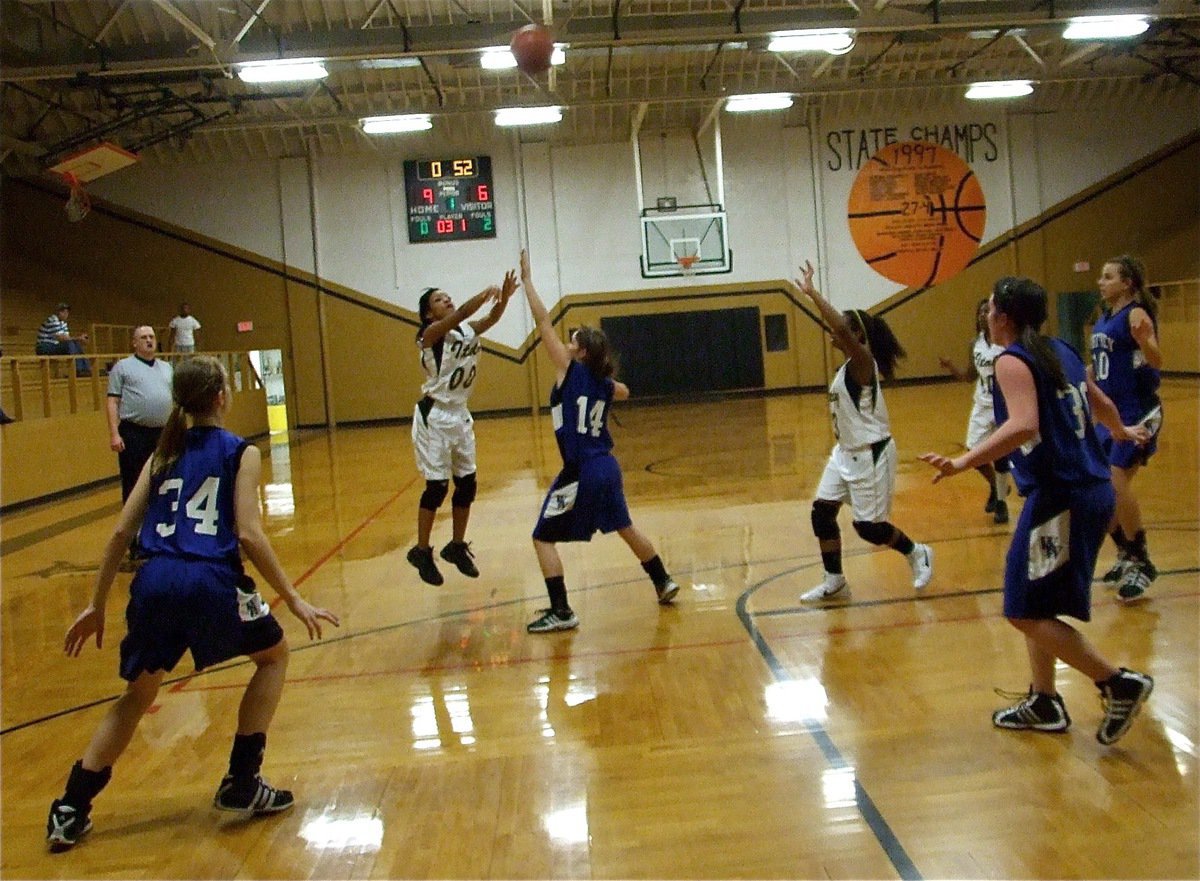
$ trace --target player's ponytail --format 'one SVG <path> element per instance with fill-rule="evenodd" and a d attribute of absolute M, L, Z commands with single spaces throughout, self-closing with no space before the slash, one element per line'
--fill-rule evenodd
<path fill-rule="evenodd" d="M 616 368 L 613 356 L 606 334 L 601 330 L 583 325 L 574 332 L 573 339 L 582 354 L 581 360 L 593 375 L 601 379 L 605 379 L 613 376 Z"/>
<path fill-rule="evenodd" d="M 422 293 L 419 299 L 418 307 L 418 311 L 420 322 L 416 335 L 416 339 L 420 341 L 425 329 L 433 320 L 430 314 L 430 301 L 433 295 L 440 289 L 436 287 L 428 287 Z"/>
<path fill-rule="evenodd" d="M 173 406 L 151 459 L 151 476 L 158 476 L 167 471 L 181 456 L 185 448 L 188 415 L 194 419 L 211 416 L 217 408 L 219 393 L 229 387 L 224 366 L 215 357 L 200 355 L 180 363 L 174 371 L 172 388 Z"/>
<path fill-rule="evenodd" d="M 1042 286 L 1027 278 L 1004 276 L 996 282 L 993 289 L 993 302 L 997 311 L 1008 317 L 1017 331 L 1018 340 L 1041 370 L 1050 377 L 1056 388 L 1062 390 L 1069 387 L 1059 357 L 1040 330 L 1048 315 L 1046 293 Z"/>
<path fill-rule="evenodd" d="M 1154 324 L 1157 325 L 1158 308 L 1157 299 L 1148 289 L 1146 283 L 1146 272 L 1144 263 L 1131 255 L 1125 254 L 1108 260 L 1106 263 L 1116 266 L 1122 279 L 1128 282 L 1135 301 L 1138 305 L 1145 309 Z"/>
<path fill-rule="evenodd" d="M 898 361 L 906 356 L 906 352 L 884 319 L 862 310 L 851 310 L 845 314 L 849 320 L 851 328 L 861 332 L 865 342 L 883 377 L 889 380 L 893 378 Z"/>

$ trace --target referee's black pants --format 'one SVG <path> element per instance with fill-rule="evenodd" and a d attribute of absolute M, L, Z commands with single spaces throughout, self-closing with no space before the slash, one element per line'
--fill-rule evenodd
<path fill-rule="evenodd" d="M 124 443 L 124 450 L 118 453 L 118 458 L 122 489 L 122 503 L 127 500 L 145 464 L 153 454 L 162 431 L 162 427 L 150 427 L 141 425 L 128 420 L 120 420 L 118 427 L 118 432 Z"/>

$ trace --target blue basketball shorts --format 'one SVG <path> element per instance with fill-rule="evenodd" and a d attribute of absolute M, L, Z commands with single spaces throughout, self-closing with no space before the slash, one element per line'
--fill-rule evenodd
<path fill-rule="evenodd" d="M 1066 615 L 1085 621 L 1090 620 L 1091 585 L 1097 557 L 1115 506 L 1115 495 L 1111 482 L 1104 481 L 1088 485 L 1036 489 L 1028 495 L 1016 526 L 1006 561 L 1004 592 L 1004 614 L 1006 618 L 1045 619 Z"/>
<path fill-rule="evenodd" d="M 133 580 L 126 618 L 128 631 L 120 647 L 120 676 L 131 682 L 143 672 L 172 671 L 186 650 L 191 652 L 196 671 L 233 658 L 269 649 L 283 639 L 283 631 L 249 577 L 225 564 L 157 555 L 146 561 Z"/>
<path fill-rule="evenodd" d="M 1134 421 L 1150 430 L 1152 438 L 1144 445 L 1140 446 L 1130 441 L 1116 442 L 1106 427 L 1100 424 L 1096 425 L 1097 436 L 1111 466 L 1126 469 L 1136 465 L 1145 465 L 1156 451 L 1158 438 L 1163 422 L 1163 418 L 1161 405 L 1156 405 L 1145 415 Z"/>
<path fill-rule="evenodd" d="M 595 532 L 610 533 L 632 525 L 623 490 L 623 481 L 619 465 L 612 455 L 603 455 L 585 460 L 577 466 L 566 467 L 556 478 L 544 500 L 538 521 L 533 532 L 533 539 L 547 543 L 589 541 Z"/>

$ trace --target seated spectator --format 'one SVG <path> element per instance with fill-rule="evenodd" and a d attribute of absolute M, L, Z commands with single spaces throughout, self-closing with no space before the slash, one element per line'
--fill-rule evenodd
<path fill-rule="evenodd" d="M 55 313 L 51 315 L 43 322 L 38 331 L 35 353 L 40 356 L 57 355 L 84 354 L 83 345 L 88 339 L 87 333 L 72 336 L 67 323 L 70 311 L 70 305 L 61 301 L 55 308 Z M 85 358 L 75 360 L 77 376 L 91 376 L 90 362 Z"/>

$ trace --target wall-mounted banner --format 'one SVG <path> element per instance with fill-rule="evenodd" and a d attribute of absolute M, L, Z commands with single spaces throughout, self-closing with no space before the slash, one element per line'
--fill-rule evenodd
<path fill-rule="evenodd" d="M 980 183 L 967 163 L 951 150 L 930 142 L 908 141 L 887 145 L 874 154 L 859 170 L 850 192 L 846 220 L 859 255 L 874 269 L 889 280 L 906 286 L 925 287 L 950 279 L 967 266 L 979 247 L 986 221 L 986 204 Z"/>

